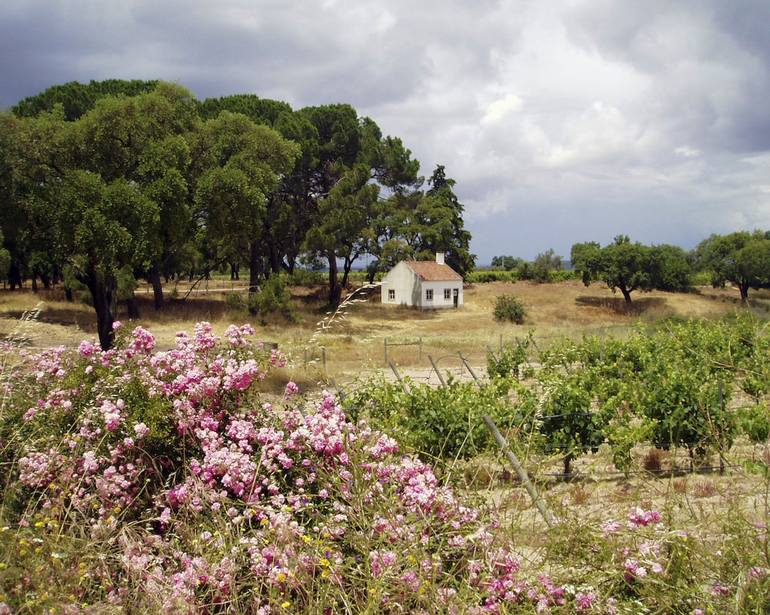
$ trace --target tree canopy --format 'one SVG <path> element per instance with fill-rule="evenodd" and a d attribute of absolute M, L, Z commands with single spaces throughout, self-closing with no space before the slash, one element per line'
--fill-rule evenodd
<path fill-rule="evenodd" d="M 696 250 L 696 258 L 700 267 L 711 272 L 712 284 L 716 287 L 724 286 L 727 281 L 738 287 L 742 302 L 748 302 L 749 289 L 770 288 L 770 233 L 758 231 L 751 233 L 742 231 L 723 235 L 713 235 L 699 244 Z"/>
<path fill-rule="evenodd" d="M 632 242 L 627 235 L 618 235 L 612 243 L 604 247 L 595 242 L 576 243 L 572 246 L 571 259 L 574 268 L 581 273 L 583 282 L 587 285 L 594 280 L 601 280 L 611 289 L 620 291 L 627 305 L 632 304 L 631 293 L 636 290 L 647 291 L 655 289 L 664 290 L 684 290 L 689 284 L 690 265 L 683 250 L 669 245 L 645 246 L 638 242 Z"/>
<path fill-rule="evenodd" d="M 282 271 L 292 272 L 300 260 L 325 261 L 329 272 L 329 301 L 338 304 L 354 263 L 364 254 L 372 255 L 375 272 L 403 257 L 433 259 L 435 251 L 446 251 L 448 263 L 464 274 L 474 266 L 462 208 L 443 166 L 438 165 L 424 188 L 419 163 L 398 136 L 384 136 L 374 120 L 360 116 L 350 104 L 333 104 L 294 109 L 287 103 L 246 94 L 197 101 L 186 88 L 165 82 L 108 80 L 58 85 L 20 101 L 9 113 L 0 113 L 0 275 L 14 290 L 27 278 L 45 285 L 62 281 L 68 293 L 77 286 L 87 289 L 97 314 L 100 340 L 104 348 L 110 347 L 117 301 L 125 301 L 132 315 L 138 308 L 132 292 L 141 277 L 152 284 L 156 310 L 164 307 L 163 278 L 204 276 L 227 265 L 236 277 L 242 264 L 249 269 L 250 294 L 258 293 L 263 280 Z"/>

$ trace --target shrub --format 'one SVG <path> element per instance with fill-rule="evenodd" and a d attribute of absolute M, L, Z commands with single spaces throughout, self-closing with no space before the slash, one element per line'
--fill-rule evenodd
<path fill-rule="evenodd" d="M 243 312 L 247 310 L 248 306 L 247 296 L 239 292 L 229 292 L 224 294 L 224 301 L 227 310 L 234 312 Z"/>
<path fill-rule="evenodd" d="M 410 448 L 436 459 L 470 458 L 486 450 L 493 442 L 482 420 L 482 415 L 489 414 L 501 429 L 511 428 L 526 422 L 534 412 L 534 395 L 516 383 L 500 380 L 494 383 L 482 385 L 450 381 L 447 386 L 439 388 L 410 383 L 410 392 L 406 393 L 397 385 L 380 381 L 369 382 L 356 393 L 345 400 L 344 407 L 355 416 L 364 416 L 379 428 L 387 429 Z"/>
<path fill-rule="evenodd" d="M 467 274 L 466 279 L 469 283 L 476 283 L 505 282 L 516 282 L 518 279 L 518 275 L 516 271 L 486 270 L 474 271 Z"/>
<path fill-rule="evenodd" d="M 544 574 L 524 577 L 509 538 L 495 527 L 499 522 L 440 482 L 429 465 L 401 452 L 395 440 L 363 424 L 353 424 L 328 392 L 313 404 L 298 403 L 294 383 L 288 383 L 283 399 L 263 402 L 252 386 L 286 360 L 250 341 L 251 327 L 229 327 L 222 341 L 212 334 L 210 324 L 200 323 L 194 335 L 178 334 L 175 349 L 156 352 L 152 335 L 141 327 L 118 339 L 114 350 L 105 353 L 86 341 L 74 352 L 59 348 L 32 355 L 13 368 L 13 386 L 6 410 L 17 419 L 3 422 L 3 526 L 0 539 L 1 612 L 176 612 L 183 613 L 466 612 L 502 612 L 515 603 L 532 612 L 536 605 L 574 607 L 578 600 Z M 488 404 L 500 397 L 489 392 Z"/>
<path fill-rule="evenodd" d="M 273 275 L 265 282 L 260 291 L 250 296 L 248 301 L 249 309 L 252 313 L 260 317 L 264 323 L 265 316 L 273 314 L 278 314 L 282 316 L 287 320 L 291 322 L 296 321 L 296 312 L 291 300 L 291 294 L 286 287 L 283 280 L 280 276 Z"/>
<path fill-rule="evenodd" d="M 286 275 L 286 285 L 293 286 L 313 287 L 325 283 L 324 273 L 319 271 L 313 271 L 296 267 L 293 273 Z"/>
<path fill-rule="evenodd" d="M 494 319 L 500 322 L 509 321 L 518 324 L 523 324 L 526 315 L 526 311 L 522 302 L 516 297 L 512 295 L 502 295 L 497 297 L 494 310 Z"/>
<path fill-rule="evenodd" d="M 565 281 L 579 278 L 578 272 L 571 270 L 560 269 L 558 270 L 551 270 L 549 274 L 549 282 L 561 282 Z"/>

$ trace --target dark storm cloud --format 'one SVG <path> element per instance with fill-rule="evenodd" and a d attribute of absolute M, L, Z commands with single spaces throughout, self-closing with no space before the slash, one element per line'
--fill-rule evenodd
<path fill-rule="evenodd" d="M 55 83 L 115 77 L 179 81 L 201 97 L 247 92 L 289 101 L 294 107 L 344 101 L 376 120 L 387 134 L 400 135 L 423 163 L 422 173 L 428 175 L 436 163 L 445 164 L 467 209 L 467 224 L 475 231 L 474 248 L 485 262 L 496 252 L 531 256 L 551 246 L 566 256 L 572 242 L 593 238 L 605 242 L 622 231 L 644 241 L 667 241 L 689 246 L 708 233 L 770 225 L 770 118 L 765 103 L 770 96 L 770 39 L 765 32 L 770 19 L 770 2 L 576 0 L 549 2 L 502 0 L 407 1 L 341 0 L 310 1 L 192 0 L 102 2 L 95 0 L 5 0 L 0 6 L 0 105 L 6 107 Z"/>

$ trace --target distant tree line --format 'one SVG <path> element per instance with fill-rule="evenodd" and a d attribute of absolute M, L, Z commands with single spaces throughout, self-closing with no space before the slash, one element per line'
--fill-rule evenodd
<path fill-rule="evenodd" d="M 163 282 L 178 276 L 201 277 L 226 266 L 237 279 L 242 266 L 249 269 L 249 295 L 257 294 L 264 279 L 303 264 L 328 268 L 329 303 L 338 304 L 354 263 L 364 254 L 372 255 L 370 279 L 402 258 L 433 258 L 436 251 L 445 251 L 448 264 L 464 275 L 473 268 L 475 258 L 469 251 L 470 234 L 463 226 L 463 208 L 442 165 L 437 166 L 427 181 L 419 175 L 419 163 L 398 137 L 383 136 L 377 124 L 345 103 L 293 109 L 287 103 L 244 94 L 197 101 L 185 87 L 159 81 L 110 81 L 60 84 L 19 102 L 10 112 L 0 113 L 0 279 L 15 289 L 27 278 L 34 287 L 62 283 L 69 296 L 75 286 L 87 287 L 96 312 L 101 345 L 110 347 L 117 300 L 125 300 L 132 315 L 137 311 L 134 289 L 141 278 L 152 285 L 156 310 L 164 306 Z"/>
<path fill-rule="evenodd" d="M 551 281 L 553 277 L 552 271 L 562 271 L 562 260 L 561 256 L 555 254 L 554 249 L 549 249 L 542 253 L 538 254 L 534 261 L 528 261 L 522 258 L 505 255 L 492 257 L 491 265 L 493 269 L 516 272 L 516 277 L 521 280 L 529 280 L 541 283 L 545 283 Z"/>
<path fill-rule="evenodd" d="M 614 291 L 619 290 L 628 305 L 632 304 L 631 293 L 638 290 L 685 291 L 692 287 L 692 274 L 700 272 L 708 273 L 713 287 L 724 287 L 728 282 L 739 289 L 742 302 L 747 302 L 750 289 L 770 288 L 770 231 L 741 231 L 723 235 L 713 235 L 703 241 L 692 251 L 688 252 L 679 247 L 665 244 L 647 246 L 630 240 L 626 235 L 617 236 L 611 243 L 603 247 L 597 242 L 575 243 L 571 250 L 571 264 L 587 286 L 593 281 L 601 281 Z M 549 272 L 561 269 L 561 258 L 554 255 L 553 250 L 549 250 L 530 262 L 511 256 L 494 256 L 491 265 L 496 269 L 518 272 L 517 278 L 544 282 L 549 280 Z"/>

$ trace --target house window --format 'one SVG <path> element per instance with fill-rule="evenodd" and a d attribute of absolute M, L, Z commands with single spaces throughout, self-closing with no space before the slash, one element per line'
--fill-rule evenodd
<path fill-rule="evenodd" d="M 444 300 L 446 301 L 451 299 L 451 289 L 447 288 L 445 288 L 444 291 Z"/>
<path fill-rule="evenodd" d="M 388 292 L 388 300 L 391 301 L 395 301 L 395 290 L 393 289 L 389 289 Z"/>
<path fill-rule="evenodd" d="M 427 289 L 426 292 L 426 301 L 432 301 L 433 299 L 433 289 Z"/>

